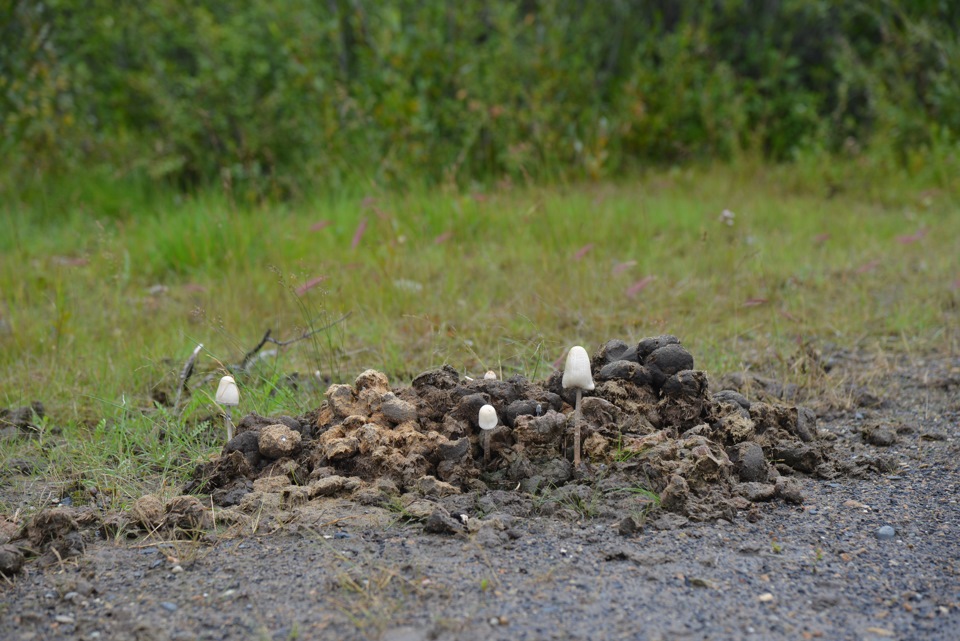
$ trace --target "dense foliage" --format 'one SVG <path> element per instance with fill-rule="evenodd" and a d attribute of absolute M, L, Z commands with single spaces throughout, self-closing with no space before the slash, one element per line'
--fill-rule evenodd
<path fill-rule="evenodd" d="M 0 12 L 0 143 L 6 171 L 43 173 L 98 166 L 116 175 L 147 176 L 187 188 L 215 181 L 250 197 L 287 196 L 308 184 L 341 182 L 349 179 L 463 181 L 503 176 L 610 176 L 640 164 L 728 157 L 746 149 L 780 161 L 805 151 L 853 154 L 881 146 L 903 162 L 931 147 L 955 150 L 960 129 L 960 4 L 951 0 L 602 0 L 307 0 L 228 2 L 213 0 L 6 0 Z"/>

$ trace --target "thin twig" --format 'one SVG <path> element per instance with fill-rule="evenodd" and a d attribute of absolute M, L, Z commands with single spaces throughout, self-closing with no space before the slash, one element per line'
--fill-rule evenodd
<path fill-rule="evenodd" d="M 239 371 L 245 371 L 265 344 L 272 343 L 280 347 L 284 347 L 299 341 L 304 340 L 316 334 L 327 330 L 337 325 L 345 320 L 350 316 L 352 312 L 348 312 L 336 320 L 322 327 L 310 330 L 297 337 L 287 340 L 281 341 L 274 338 L 271 335 L 272 330 L 268 329 L 264 334 L 259 343 L 244 356 L 239 367 Z"/>
<path fill-rule="evenodd" d="M 180 373 L 176 396 L 173 408 L 176 414 L 179 407 L 183 390 L 186 388 L 187 383 L 193 372 L 195 364 L 199 354 L 204 346 L 201 342 L 193 351 L 182 369 Z"/>
<path fill-rule="evenodd" d="M 240 365 L 240 370 L 245 371 L 252 360 L 269 339 L 272 329 L 267 329 L 262 338 L 257 345 L 245 354 Z"/>

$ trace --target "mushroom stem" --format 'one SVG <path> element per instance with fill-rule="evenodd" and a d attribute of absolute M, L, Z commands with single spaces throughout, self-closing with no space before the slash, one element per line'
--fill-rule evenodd
<path fill-rule="evenodd" d="M 574 424 L 574 467 L 579 469 L 581 454 L 581 428 L 580 424 L 581 414 L 581 402 L 582 390 L 577 387 L 576 394 L 576 400 Z"/>
<path fill-rule="evenodd" d="M 230 406 L 224 406 L 225 416 L 225 420 L 227 431 L 227 440 L 228 442 L 233 439 L 234 435 L 234 427 L 232 422 L 231 411 Z"/>
<path fill-rule="evenodd" d="M 489 431 L 484 431 L 482 441 L 484 453 L 484 465 L 487 466 L 490 460 L 490 452 L 489 454 L 491 436 Z"/>

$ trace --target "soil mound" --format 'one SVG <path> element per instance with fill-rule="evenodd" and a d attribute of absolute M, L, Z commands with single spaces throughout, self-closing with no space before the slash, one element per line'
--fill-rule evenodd
<path fill-rule="evenodd" d="M 706 372 L 694 369 L 694 359 L 676 336 L 647 337 L 633 345 L 615 339 L 598 348 L 591 361 L 596 388 L 584 395 L 579 420 L 574 410 L 575 393 L 562 387 L 559 370 L 539 384 L 517 375 L 506 380 L 462 378 L 450 365 L 424 372 L 404 388 L 392 388 L 385 374 L 367 369 L 350 385 L 331 385 L 320 408 L 302 417 L 247 415 L 237 426 L 236 436 L 224 447 L 221 457 L 198 467 L 184 494 L 210 494 L 213 504 L 248 512 L 266 507 L 291 508 L 321 496 L 340 496 L 367 505 L 399 504 L 405 511 L 423 497 L 445 499 L 449 510 L 492 493 L 521 511 L 571 509 L 582 514 L 601 504 L 644 506 L 642 517 L 659 508 L 689 520 L 733 519 L 738 511 L 750 511 L 752 503 L 779 498 L 796 503 L 804 500 L 790 475 L 801 474 L 832 478 L 843 472 L 830 457 L 830 442 L 818 434 L 814 411 L 774 400 L 752 401 L 735 389 L 713 389 Z M 488 403 L 496 409 L 500 425 L 483 435 L 478 423 L 479 408 Z M 580 420 L 585 464 L 574 470 L 572 441 L 574 421 Z M 442 515 L 429 521 L 434 529 L 456 530 Z M 484 460 L 483 437 L 488 437 L 489 461 Z"/>

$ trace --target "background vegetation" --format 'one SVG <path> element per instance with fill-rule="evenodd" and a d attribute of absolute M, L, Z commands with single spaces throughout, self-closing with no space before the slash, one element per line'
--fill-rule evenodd
<path fill-rule="evenodd" d="M 852 381 L 827 376 L 818 355 L 867 351 L 893 358 L 930 351 L 960 353 L 960 272 L 956 243 L 960 230 L 960 5 L 949 0 L 833 2 L 814 0 L 462 0 L 309 0 L 227 2 L 174 0 L 5 0 L 0 12 L 0 408 L 46 404 L 32 434 L 0 439 L 0 511 L 16 509 L 25 488 L 96 488 L 128 502 L 148 491 L 173 492 L 197 461 L 220 450 L 224 429 L 211 397 L 218 376 L 233 372 L 241 387 L 241 413 L 297 413 L 318 407 L 329 381 L 350 381 L 366 367 L 382 368 L 398 386 L 423 369 L 449 362 L 461 372 L 545 377 L 572 343 L 592 348 L 613 336 L 629 340 L 664 332 L 677 333 L 709 374 L 756 367 L 822 395 L 825 404 L 850 403 Z M 346 315 L 346 320 L 241 369 L 235 366 L 267 329 L 287 340 Z M 175 405 L 177 375 L 196 344 L 204 343 L 189 392 Z M 11 496 L 8 471 L 29 470 Z"/>
<path fill-rule="evenodd" d="M 855 158 L 869 150 L 875 163 L 945 176 L 960 174 L 955 148 L 960 132 L 960 6 L 949 0 L 868 0 L 837 3 L 825 0 L 466 0 L 458 2 L 411 0 L 301 0 L 228 3 L 217 1 L 8 0 L 0 14 L 0 122 L 8 186 L 23 191 L 25 178 L 82 170 L 88 179 L 121 177 L 173 184 L 184 190 L 214 183 L 245 200 L 289 198 L 312 188 L 372 181 L 385 186 L 511 178 L 611 177 L 639 167 L 704 159 L 732 159 L 745 152 L 780 161 L 829 152 Z"/>

